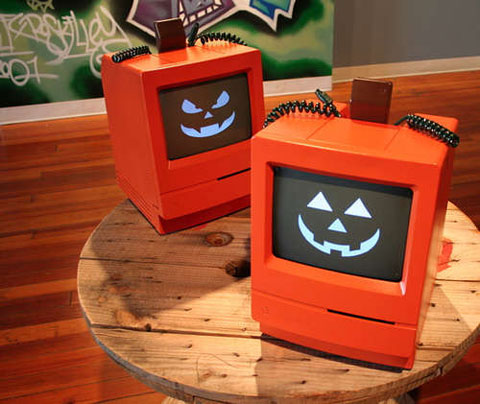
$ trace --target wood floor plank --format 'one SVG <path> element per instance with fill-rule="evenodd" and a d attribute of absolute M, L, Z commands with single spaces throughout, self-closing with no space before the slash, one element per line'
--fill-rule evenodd
<path fill-rule="evenodd" d="M 38 122 L 31 122 L 9 125 L 4 125 L 2 133 L 2 141 L 6 142 L 16 140 L 22 143 L 32 143 L 40 139 L 45 136 L 57 139 L 59 136 L 66 137 L 70 134 L 77 134 L 77 136 L 85 136 L 85 131 L 98 131 L 96 130 L 108 131 L 107 115 L 92 115 L 92 116 L 53 120 L 49 120 Z"/>
<path fill-rule="evenodd" d="M 69 279 L 76 277 L 77 272 L 76 265 L 81 248 L 81 242 L 67 255 L 57 256 L 58 255 L 50 251 L 49 256 L 40 258 L 24 257 L 19 258 L 19 262 L 12 264 L 1 263 L 0 267 L 0 288 L 5 288 L 30 284 L 33 284 L 58 280 Z M 13 262 L 16 257 L 11 257 Z"/>
<path fill-rule="evenodd" d="M 67 403 L 104 403 L 127 404 L 149 404 L 151 403 L 160 404 L 165 397 L 164 395 L 153 391 L 142 383 L 125 374 L 123 377 L 118 377 L 110 380 L 96 381 L 91 383 L 64 388 L 61 388 L 8 399 L 8 403 L 19 404 L 29 404 L 33 403 L 38 404 Z"/>
<path fill-rule="evenodd" d="M 71 190 L 81 188 L 89 188 L 110 185 L 114 183 L 114 169 L 113 165 L 109 164 L 104 166 L 97 166 L 85 168 L 79 168 L 54 172 L 53 171 L 42 173 L 39 179 L 24 180 L 8 182 L 3 184 L 0 193 L 3 198 L 17 197 L 22 195 L 49 192 L 56 192 L 66 190 Z"/>
<path fill-rule="evenodd" d="M 465 389 L 451 391 L 442 395 L 437 395 L 425 398 L 419 397 L 415 403 L 419 404 L 477 404 L 480 400 L 480 383 Z"/>
<path fill-rule="evenodd" d="M 17 341 L 13 343 L 0 345 L 0 373 L 2 376 L 6 374 L 5 372 L 12 363 L 21 362 L 27 363 L 28 360 L 41 360 L 41 358 L 62 353 L 66 353 L 91 347 L 97 346 L 86 326 L 78 320 L 64 322 L 70 322 L 70 333 L 61 333 L 44 336 L 39 332 L 38 337 L 29 341 Z M 57 321 L 57 326 L 61 323 Z"/>
<path fill-rule="evenodd" d="M 73 294 L 78 293 L 75 291 L 64 291 L 56 293 L 39 295 L 20 299 L 10 300 L 4 301 L 0 303 L 0 330 L 6 330 L 26 326 L 30 326 L 58 321 L 74 319 L 81 317 L 81 310 L 79 304 L 72 304 Z"/>
<path fill-rule="evenodd" d="M 64 191 L 58 191 L 46 193 L 36 193 L 24 198 L 15 197 L 3 199 L 0 203 L 0 228 L 3 228 L 4 223 L 14 223 L 18 220 L 41 216 L 70 212 L 74 210 L 78 211 L 106 206 L 108 208 L 119 203 L 126 197 L 122 190 L 115 184 L 103 186 L 75 189 Z"/>
<path fill-rule="evenodd" d="M 35 341 L 68 335 L 76 334 L 80 332 L 87 332 L 88 330 L 87 326 L 83 318 L 78 317 L 72 319 L 60 321 L 55 321 L 51 323 L 43 323 L 35 325 L 25 326 L 3 330 L 0 330 L 0 346 L 4 346 L 22 343 Z"/>
<path fill-rule="evenodd" d="M 102 404 L 135 404 L 139 403 L 146 404 L 158 404 L 162 403 L 166 396 L 162 394 L 155 392 L 146 393 L 137 395 L 124 397 L 117 399 L 101 401 Z"/>
<path fill-rule="evenodd" d="M 114 162 L 112 157 L 108 158 L 75 162 L 67 162 L 63 164 L 57 164 L 50 166 L 42 166 L 30 168 L 20 167 L 22 168 L 1 171 L 0 181 L 0 185 L 8 182 L 25 180 L 40 179 L 43 173 L 53 172 L 63 170 L 74 169 L 89 168 L 101 166 L 113 166 Z"/>
<path fill-rule="evenodd" d="M 46 215 L 37 215 L 34 211 L 33 215 L 16 218 L 9 220 L 3 220 L 0 232 L 0 237 L 2 237 L 24 233 L 37 232 L 41 230 L 52 230 L 68 226 L 83 225 L 98 222 L 111 211 L 109 204 L 104 206 L 93 204 L 94 208 L 83 205 L 72 207 L 72 209 Z"/>
<path fill-rule="evenodd" d="M 112 157 L 111 148 L 107 141 L 102 142 L 102 147 L 99 147 L 86 153 L 79 150 L 75 152 L 62 152 L 56 151 L 51 154 L 36 154 L 32 152 L 32 155 L 26 156 L 22 159 L 20 158 L 13 160 L 4 159 L 6 160 L 0 162 L 0 171 L 26 169 L 26 168 L 45 167 L 49 167 L 74 162 L 78 163 L 93 160 L 104 160 Z"/>
<path fill-rule="evenodd" d="M 18 253 L 27 248 L 43 247 L 43 249 L 55 248 L 56 244 L 69 243 L 77 244 L 79 245 L 87 239 L 94 227 L 94 223 L 90 223 L 73 227 L 75 226 L 69 226 L 47 230 L 45 229 L 34 231 L 33 230 L 20 234 L 10 236 L 2 237 L 0 245 L 0 253 L 3 261 L 7 256 L 8 251 L 15 251 Z"/>
<path fill-rule="evenodd" d="M 12 397 L 31 395 L 37 392 L 42 392 L 87 384 L 121 378 L 127 375 L 125 371 L 113 362 L 103 352 L 100 352 L 87 358 L 81 363 L 70 363 L 55 369 L 40 371 L 26 376 L 0 379 L 0 400 Z"/>
<path fill-rule="evenodd" d="M 4 136 L 1 143 L 7 146 L 29 144 L 36 142 L 45 142 L 58 141 L 60 138 L 63 142 L 72 141 L 77 141 L 86 137 L 86 133 L 90 137 L 98 137 L 108 135 L 108 126 L 101 124 L 96 128 L 93 123 L 88 121 L 93 117 L 83 117 L 84 125 L 84 129 L 80 129 L 72 127 L 61 130 L 58 128 L 45 127 L 45 125 L 40 126 L 37 122 L 30 122 L 33 131 L 29 132 L 25 127 L 21 128 L 22 124 L 5 126 Z M 72 126 L 75 119 L 70 119 L 71 122 L 63 124 Z M 55 123 L 59 121 L 50 121 L 50 123 Z M 105 114 L 101 117 L 106 119 Z M 65 119 L 67 122 L 69 119 Z"/>
<path fill-rule="evenodd" d="M 0 381 L 7 381 L 16 378 L 30 377 L 43 372 L 50 372 L 62 370 L 66 367 L 85 365 L 90 362 L 104 357 L 104 353 L 102 349 L 91 341 L 92 343 L 87 347 L 81 349 L 65 351 L 58 353 L 57 352 L 46 355 L 41 354 L 36 357 L 26 358 L 22 360 L 8 361 L 8 372 L 3 372 L 0 377 Z"/>
<path fill-rule="evenodd" d="M 78 260 L 78 253 L 81 249 L 85 240 L 82 233 L 76 237 L 72 236 L 69 240 L 65 241 L 60 239 L 50 240 L 45 241 L 41 239 L 36 239 L 37 233 L 35 231 L 30 240 L 25 240 L 25 243 L 28 244 L 30 249 L 29 254 L 21 254 L 21 248 L 17 248 L 2 252 L 0 271 L 7 271 L 14 272 L 15 265 L 20 265 L 24 263 L 28 263 L 32 264 L 32 270 L 36 270 L 36 268 L 46 269 L 54 267 L 48 264 L 48 260 L 58 260 L 67 257 L 73 256 Z M 57 231 L 61 230 L 74 232 L 78 228 L 82 229 L 86 227 L 93 230 L 94 224 L 83 224 L 76 228 L 69 224 L 65 226 L 66 230 L 62 227 L 58 226 L 51 231 Z M 16 275 L 14 273 L 10 273 L 11 277 Z M 98 224 L 98 219 L 93 221 Z M 52 247 L 46 250 L 45 247 Z"/>
<path fill-rule="evenodd" d="M 55 293 L 72 292 L 77 290 L 77 281 L 74 277 L 73 279 L 60 280 L 48 282 L 32 284 L 8 288 L 0 289 L 0 303 L 13 300 L 29 298 Z"/>

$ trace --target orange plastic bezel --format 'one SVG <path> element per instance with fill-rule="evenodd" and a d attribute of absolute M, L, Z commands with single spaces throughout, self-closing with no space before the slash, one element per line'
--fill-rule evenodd
<path fill-rule="evenodd" d="M 409 128 L 356 121 L 344 118 L 313 117 L 306 114 L 296 113 L 280 119 L 259 133 L 252 143 L 252 315 L 260 324 L 263 332 L 304 345 L 341 355 L 398 367 L 412 368 L 415 351 L 415 342 L 422 325 L 435 276 L 452 167 L 453 151 L 442 143 Z M 272 252 L 273 166 L 281 166 L 324 175 L 410 188 L 413 193 L 402 280 L 398 283 L 347 274 L 314 267 L 276 257 Z M 457 122 L 454 118 L 429 117 L 452 130 L 456 129 Z"/>

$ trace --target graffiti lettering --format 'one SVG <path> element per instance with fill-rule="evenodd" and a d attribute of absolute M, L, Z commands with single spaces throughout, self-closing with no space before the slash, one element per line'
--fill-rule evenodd
<path fill-rule="evenodd" d="M 100 66 L 102 54 L 131 46 L 130 40 L 110 13 L 105 7 L 100 6 L 90 20 L 78 19 L 73 11 L 59 19 L 48 13 L 41 14 L 35 13 L 0 14 L 0 53 L 1 71 L 0 78 L 8 78 L 16 85 L 24 85 L 31 79 L 36 79 L 39 83 L 42 78 L 55 78 L 59 75 L 41 73 L 37 65 L 40 58 L 43 62 L 41 68 L 45 70 L 52 70 L 51 66 L 58 66 L 71 59 L 84 58 L 88 59 L 91 73 L 100 79 Z"/>
<path fill-rule="evenodd" d="M 39 84 L 42 78 L 57 78 L 59 75 L 40 73 L 38 70 L 37 61 L 37 57 L 35 56 L 29 60 L 25 61 L 19 58 L 10 58 L 8 61 L 0 60 L 0 79 L 10 79 L 16 86 L 24 86 L 31 78 L 35 79 Z"/>
<path fill-rule="evenodd" d="M 39 8 L 42 12 L 46 12 L 48 8 L 49 9 L 54 9 L 52 2 L 52 0 L 27 0 L 27 5 L 35 11 L 39 10 Z"/>

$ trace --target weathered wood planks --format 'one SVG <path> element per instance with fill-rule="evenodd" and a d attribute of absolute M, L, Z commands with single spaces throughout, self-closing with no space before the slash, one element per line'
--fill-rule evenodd
<path fill-rule="evenodd" d="M 107 216 L 92 235 L 81 253 L 78 277 L 80 303 L 95 339 L 115 361 L 141 380 L 158 390 L 187 401 L 197 398 L 224 402 L 293 403 L 300 399 L 306 402 L 358 402 L 384 399 L 402 394 L 442 374 L 456 363 L 473 343 L 480 332 L 480 235 L 470 220 L 453 205 L 449 205 L 445 235 L 452 247 L 452 254 L 436 281 L 424 329 L 419 343 L 415 365 L 411 371 L 392 372 L 262 336 L 257 323 L 250 318 L 250 283 L 248 278 L 242 279 L 233 278 L 225 273 L 225 263 L 231 260 L 248 260 L 249 219 L 247 210 L 192 229 L 167 235 L 158 235 L 142 215 L 128 201 L 124 201 Z M 214 247 L 206 241 L 209 235 L 222 232 L 232 235 L 232 242 L 222 247 Z"/>

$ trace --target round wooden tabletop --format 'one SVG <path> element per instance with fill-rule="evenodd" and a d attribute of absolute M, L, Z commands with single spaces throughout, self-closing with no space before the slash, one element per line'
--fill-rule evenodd
<path fill-rule="evenodd" d="M 248 269 L 250 220 L 248 209 L 201 226 L 169 235 L 159 235 L 129 201 L 124 201 L 107 216 L 90 237 L 81 254 L 78 271 L 78 287 L 81 306 L 94 338 L 113 359 L 136 377 L 154 389 L 187 402 L 207 402 L 211 401 L 251 403 L 348 402 L 362 402 L 398 396 L 449 370 L 461 357 L 480 333 L 480 234 L 470 220 L 454 206 L 449 203 L 443 246 L 443 261 L 440 265 L 432 299 L 412 370 L 396 371 L 304 348 L 262 335 L 258 324 L 250 317 L 250 279 L 231 276 Z"/>

